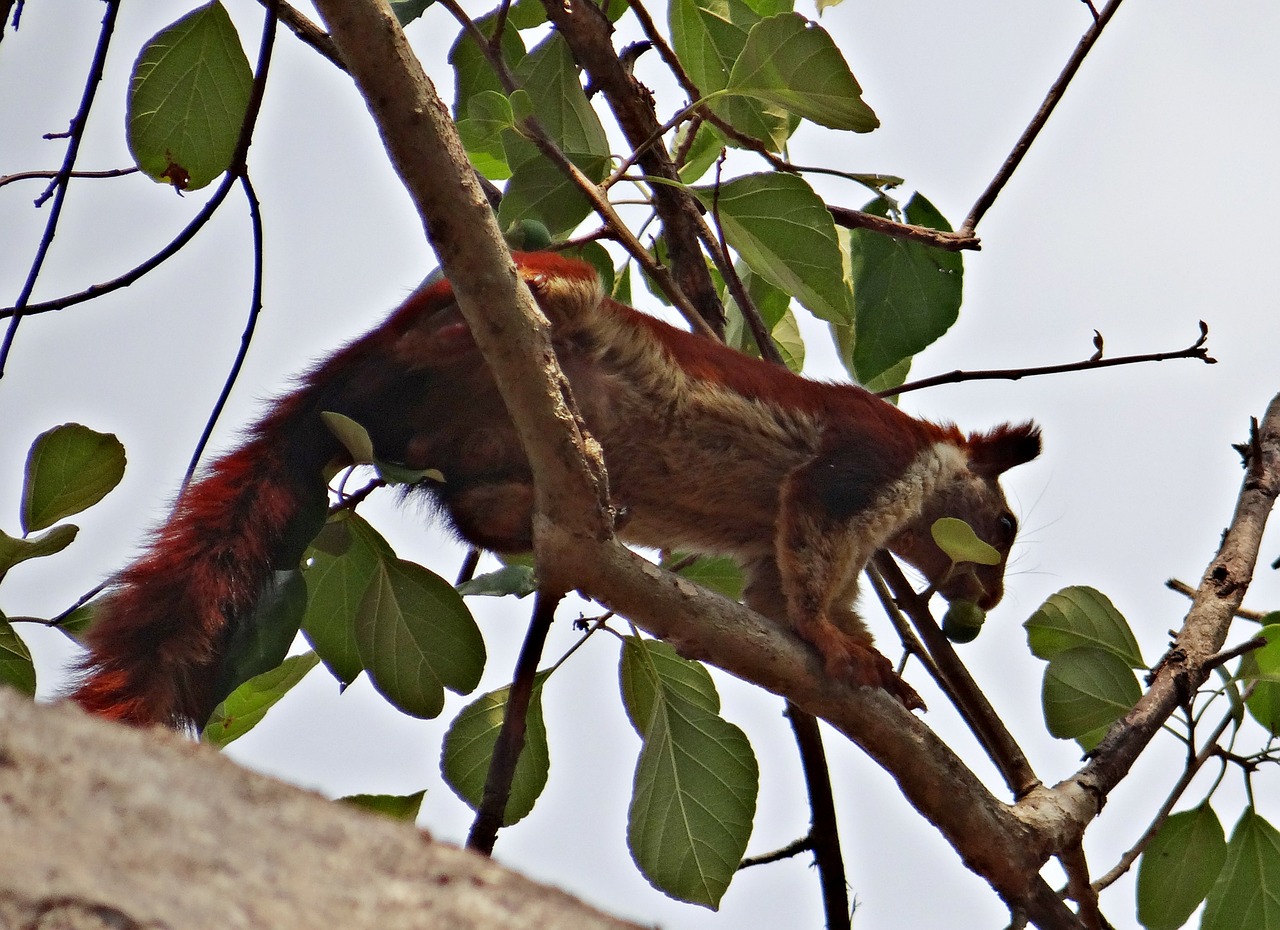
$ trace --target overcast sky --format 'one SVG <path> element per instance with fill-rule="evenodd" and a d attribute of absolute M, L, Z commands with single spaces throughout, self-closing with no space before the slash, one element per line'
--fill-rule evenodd
<path fill-rule="evenodd" d="M 1206 320 L 1216 367 L 1184 361 L 1016 382 L 962 384 L 909 395 L 907 410 L 974 429 L 1033 416 L 1045 429 L 1045 455 L 1006 480 L 1024 525 L 1003 604 L 964 656 L 1048 783 L 1074 772 L 1079 749 L 1045 736 L 1038 706 L 1042 663 L 1028 655 L 1020 623 L 1052 592 L 1072 583 L 1106 591 L 1137 632 L 1146 660 L 1154 662 L 1187 608 L 1164 579 L 1198 580 L 1230 516 L 1241 475 L 1235 443 L 1280 387 L 1280 324 L 1272 227 L 1280 206 L 1274 155 L 1280 148 L 1280 7 L 1266 0 L 1130 2 L 1118 14 L 1024 164 L 979 228 L 984 250 L 966 254 L 965 302 L 956 329 L 918 359 L 913 374 L 1070 361 L 1091 355 L 1094 328 L 1114 355 L 1184 348 Z M 0 590 L 0 608 L 10 615 L 53 615 L 126 561 L 169 502 L 235 351 L 250 297 L 246 210 L 236 196 L 183 254 L 126 292 L 23 323 L 0 392 L 0 527 L 16 534 L 23 459 L 32 438 L 67 420 L 116 433 L 128 449 L 129 469 L 121 488 L 78 520 L 83 532 L 67 553 L 16 568 Z M 406 197 L 388 168 L 365 110 L 346 77 L 283 31 L 250 161 L 266 221 L 266 306 L 252 352 L 215 440 L 222 448 L 308 361 L 372 326 L 435 264 Z M 793 143 L 794 161 L 902 175 L 958 224 L 1003 159 L 1089 22 L 1086 7 L 1072 0 L 846 2 L 823 15 L 884 126 L 867 137 L 804 128 Z M 719 916 L 662 898 L 632 867 L 625 848 L 625 815 L 637 743 L 616 697 L 616 644 L 600 636 L 557 676 L 547 694 L 552 782 L 532 816 L 498 840 L 498 858 L 622 915 L 672 928 L 822 926 L 816 879 L 802 859 L 751 871 L 734 882 Z M 361 681 L 342 696 L 319 670 L 231 753 L 246 764 L 330 794 L 429 790 L 421 823 L 447 840 L 464 837 L 470 815 L 437 776 L 443 723 L 396 718 Z M 1007 918 L 997 898 L 906 805 L 884 774 L 833 735 L 829 748 L 858 928 L 1002 926 Z M 102 5 L 26 4 L 21 30 L 0 43 L 0 174 L 58 165 L 64 148 L 39 136 L 65 128 L 78 100 Z M 114 276 L 152 253 L 200 209 L 204 192 L 182 198 L 142 178 L 75 183 L 36 298 L 50 298 Z M 745 728 L 762 763 L 760 813 L 750 852 L 768 851 L 805 832 L 808 811 L 780 701 L 719 676 L 726 717 Z M 122 129 L 124 92 L 136 48 L 185 9 L 185 4 L 126 4 L 79 166 L 102 169 L 128 164 Z M 1087 847 L 1094 872 L 1105 872 L 1140 832 L 1180 768 L 1181 752 L 1168 739 L 1112 798 Z M 16 298 L 48 211 L 32 209 L 39 181 L 0 188 L 0 305 Z M 392 518 L 385 502 L 369 510 L 402 554 L 453 575 L 461 550 L 421 530 L 421 513 Z M 525 617 L 474 602 L 492 657 L 482 690 L 507 683 Z M 451 100 L 443 52 L 455 30 L 440 9 L 409 30 L 428 71 Z M 999 791 L 986 759 L 918 673 L 932 725 Z M 57 634 L 32 635 L 47 692 L 68 654 Z M 1134 927 L 1131 879 L 1102 899 L 1117 928 Z M 1264 566 L 1245 605 L 1280 609 L 1280 579 Z M 261 17 L 249 0 L 227 0 L 252 57 Z M 1261 771 L 1253 784 L 1263 815 L 1280 822 L 1275 772 Z M 1217 807 L 1229 830 L 1239 812 L 1239 780 L 1232 772 Z M 819 183 L 828 200 L 858 207 L 867 195 L 848 183 Z M 575 639 L 568 622 L 557 624 L 548 653 L 556 656 Z M 810 342 L 815 372 L 833 376 L 830 358 Z M 1262 565 L 1280 556 L 1280 531 L 1265 540 Z M 657 85 L 659 61 L 645 56 L 637 73 Z M 889 642 L 888 624 L 871 608 L 872 626 Z M 1198 803 L 1208 782 L 1189 791 L 1182 808 Z"/>

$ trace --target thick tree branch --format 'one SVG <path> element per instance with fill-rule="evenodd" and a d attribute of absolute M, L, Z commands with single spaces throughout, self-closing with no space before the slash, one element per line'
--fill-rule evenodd
<path fill-rule="evenodd" d="M 351 930 L 487 930 L 546 927 L 568 930 L 639 930 L 634 925 L 603 915 L 559 891 L 540 886 L 482 857 L 433 840 L 411 826 L 339 804 L 244 769 L 214 751 L 162 730 L 142 731 L 95 720 L 69 706 L 39 707 L 10 689 L 0 687 L 0 821 L 4 843 L 4 868 L 0 870 L 0 926 L 100 930 L 104 927 L 203 930 L 309 930 L 322 926 Z"/>
<path fill-rule="evenodd" d="M 1147 690 L 1132 709 L 1113 726 L 1082 770 L 1053 788 L 1037 792 L 1017 806 L 1019 816 L 1047 834 L 1067 835 L 1079 832 L 1097 812 L 1171 714 L 1206 681 L 1252 578 L 1266 522 L 1280 492 L 1280 394 L 1272 400 L 1261 424 L 1254 423 L 1247 452 L 1246 473 L 1234 515 L 1218 553 L 1205 572 L 1192 607 L 1170 649 L 1153 672 Z"/>

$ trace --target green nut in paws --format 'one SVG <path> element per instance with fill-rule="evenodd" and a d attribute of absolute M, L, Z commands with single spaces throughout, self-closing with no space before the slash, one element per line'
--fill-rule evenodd
<path fill-rule="evenodd" d="M 986 618 L 986 612 L 975 603 L 965 600 L 955 600 L 950 603 L 942 622 L 942 632 L 952 643 L 967 643 L 973 641 L 979 633 Z"/>

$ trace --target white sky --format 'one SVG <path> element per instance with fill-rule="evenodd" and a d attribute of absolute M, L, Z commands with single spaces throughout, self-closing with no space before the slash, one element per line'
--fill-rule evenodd
<path fill-rule="evenodd" d="M 1024 164 L 980 227 L 984 251 L 966 254 L 966 300 L 956 329 L 917 360 L 914 374 L 1071 361 L 1089 355 L 1095 327 L 1113 355 L 1183 348 L 1206 319 L 1216 366 L 1179 362 L 1016 382 L 948 386 L 908 397 L 906 409 L 974 429 L 1033 416 L 1045 427 L 1046 454 L 1007 479 L 1024 527 L 1005 601 L 964 655 L 1047 783 L 1074 772 L 1079 751 L 1044 735 L 1038 704 L 1042 663 L 1028 655 L 1020 623 L 1050 593 L 1068 584 L 1093 584 L 1109 594 L 1134 627 L 1148 662 L 1156 660 L 1187 604 L 1162 586 L 1171 575 L 1194 583 L 1214 552 L 1240 484 L 1236 443 L 1280 387 L 1280 323 L 1270 222 L 1280 211 L 1277 183 L 1280 6 L 1261 0 L 1219 4 L 1129 1 L 1113 22 Z M 7 615 L 51 615 L 125 562 L 170 500 L 236 347 L 249 301 L 248 230 L 236 196 L 180 257 L 123 293 L 23 323 L 0 394 L 0 527 L 16 534 L 22 464 L 31 438 L 54 424 L 71 420 L 117 433 L 130 453 L 125 482 L 101 504 L 80 517 L 81 538 L 63 555 L 14 569 L 0 593 Z M 216 439 L 222 447 L 309 360 L 374 325 L 435 263 L 349 80 L 282 30 L 250 163 L 267 222 L 266 306 L 253 350 Z M 804 129 L 792 148 L 795 161 L 903 175 L 957 224 L 998 166 L 1087 24 L 1087 10 L 1072 0 L 846 2 L 821 20 L 839 41 L 884 127 L 868 137 Z M 720 915 L 665 900 L 633 869 L 625 848 L 625 813 L 637 744 L 616 698 L 616 646 L 600 636 L 548 688 L 552 783 L 533 815 L 498 839 L 497 858 L 622 915 L 672 928 L 822 926 L 816 879 L 802 859 L 748 872 L 730 889 Z M 384 712 L 363 681 L 341 696 L 321 670 L 231 751 L 243 763 L 327 793 L 429 791 L 421 823 L 446 840 L 463 837 L 470 815 L 437 776 L 444 721 L 416 722 Z M 861 754 L 832 737 L 828 742 L 858 928 L 1005 926 L 1005 910 Z M 39 136 L 64 129 L 76 105 L 102 6 L 27 3 L 21 30 L 0 42 L 0 174 L 58 165 L 64 148 Z M 113 277 L 164 244 L 204 202 L 136 178 L 75 183 L 36 300 Z M 805 831 L 808 810 L 779 700 L 721 678 L 726 716 L 747 730 L 762 764 L 760 812 L 750 852 L 774 849 Z M 79 167 L 123 167 L 123 98 L 134 50 L 187 6 L 126 3 Z M 1179 770 L 1181 753 L 1168 739 L 1113 797 L 1087 848 L 1098 874 L 1137 836 Z M 46 216 L 31 207 L 39 181 L 0 188 L 0 305 L 16 298 Z M 453 575 L 459 551 L 383 505 L 369 511 L 402 553 Z M 507 683 L 525 617 L 474 602 L 492 655 L 484 690 Z M 443 93 L 451 99 L 443 51 L 455 29 L 434 9 L 409 34 Z M 999 791 L 999 780 L 939 697 L 923 688 L 931 724 Z M 1280 608 L 1280 579 L 1264 565 L 1280 555 L 1280 535 L 1270 532 L 1247 606 Z M 30 635 L 49 692 L 67 652 L 57 634 Z M 255 3 L 228 0 L 248 53 L 256 52 L 260 19 Z M 1102 899 L 1116 928 L 1134 927 L 1131 879 Z M 1263 816 L 1280 819 L 1274 771 L 1261 771 L 1253 783 Z M 1231 773 L 1217 809 L 1229 829 L 1239 812 L 1239 779 Z M 858 207 L 867 197 L 853 185 L 822 183 L 827 199 Z M 549 656 L 573 641 L 567 617 L 553 632 Z M 638 74 L 656 84 L 659 62 L 646 55 Z M 888 624 L 867 610 L 887 644 Z M 817 372 L 832 373 L 811 344 Z"/>

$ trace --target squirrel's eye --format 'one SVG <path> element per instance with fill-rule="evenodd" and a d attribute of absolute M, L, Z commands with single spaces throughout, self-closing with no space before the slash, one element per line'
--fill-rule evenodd
<path fill-rule="evenodd" d="M 1016 518 L 1010 513 L 1006 512 L 999 517 L 998 524 L 1002 534 L 1010 540 L 1015 536 L 1018 524 Z"/>

